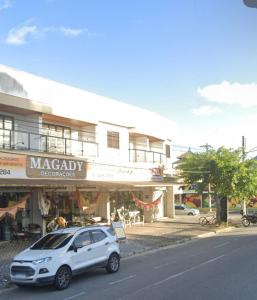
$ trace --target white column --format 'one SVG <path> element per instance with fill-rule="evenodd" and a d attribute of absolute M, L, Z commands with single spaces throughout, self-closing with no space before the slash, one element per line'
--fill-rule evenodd
<path fill-rule="evenodd" d="M 144 188 L 143 193 L 143 201 L 146 202 L 152 202 L 153 190 L 152 188 Z M 148 212 L 145 208 L 144 210 L 144 222 L 148 223 L 152 223 L 154 220 L 154 216 L 153 209 L 149 209 Z"/>
<path fill-rule="evenodd" d="M 105 192 L 101 192 L 99 202 L 99 215 L 104 218 L 108 220 L 108 223 L 110 223 L 110 205 L 109 192 L 107 191 L 103 191 Z"/>
<path fill-rule="evenodd" d="M 167 195 L 166 199 L 167 203 L 167 216 L 170 218 L 175 218 L 175 205 L 174 201 L 175 203 L 174 191 L 172 186 L 168 187 L 167 188 Z"/>

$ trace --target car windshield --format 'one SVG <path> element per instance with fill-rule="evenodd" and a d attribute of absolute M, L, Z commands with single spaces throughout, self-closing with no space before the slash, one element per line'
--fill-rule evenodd
<path fill-rule="evenodd" d="M 50 233 L 52 234 L 48 234 L 42 238 L 31 247 L 30 249 L 35 250 L 39 250 L 46 249 L 44 250 L 51 249 L 58 249 L 64 247 L 70 241 L 73 236 L 73 234 L 67 233 Z"/>

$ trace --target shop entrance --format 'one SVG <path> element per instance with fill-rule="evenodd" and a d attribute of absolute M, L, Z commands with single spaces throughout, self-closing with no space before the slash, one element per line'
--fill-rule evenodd
<path fill-rule="evenodd" d="M 135 203 L 132 199 L 131 194 L 129 191 L 117 191 L 113 192 L 110 192 L 110 204 L 111 220 L 114 221 L 118 221 L 118 220 L 122 221 L 126 224 L 132 225 L 134 223 L 139 223 L 144 221 L 144 212 L 142 208 L 137 207 Z M 136 192 L 136 193 L 140 198 L 142 196 L 142 192 Z"/>

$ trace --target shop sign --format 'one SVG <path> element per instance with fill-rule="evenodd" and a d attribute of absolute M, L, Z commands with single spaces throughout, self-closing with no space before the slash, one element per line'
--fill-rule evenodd
<path fill-rule="evenodd" d="M 116 181 L 139 181 L 137 180 L 146 181 L 151 181 L 152 175 L 151 170 L 149 169 L 133 168 L 118 166 L 112 166 L 103 164 L 89 163 L 88 165 L 87 176 L 87 180 L 91 180 Z"/>
<path fill-rule="evenodd" d="M 119 221 L 117 222 L 112 222 L 112 227 L 118 240 L 126 240 L 126 235 L 124 230 L 124 226 L 123 222 Z"/>
<path fill-rule="evenodd" d="M 51 178 L 74 179 L 85 179 L 86 175 L 86 163 L 85 161 L 70 159 L 55 158 L 35 156 L 27 156 L 27 160 L 26 173 L 29 178 Z"/>
<path fill-rule="evenodd" d="M 152 173 L 152 181 L 156 181 L 161 182 L 163 181 L 163 168 L 159 167 L 155 168 L 150 169 Z"/>
<path fill-rule="evenodd" d="M 15 178 L 19 179 L 20 178 L 26 178 L 26 172 L 25 174 L 26 166 L 26 156 L 0 152 L 0 178 Z"/>

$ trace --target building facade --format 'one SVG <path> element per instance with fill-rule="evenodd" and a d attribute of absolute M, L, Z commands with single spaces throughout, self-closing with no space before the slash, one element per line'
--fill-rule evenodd
<path fill-rule="evenodd" d="M 21 232 L 28 228 L 39 228 L 42 235 L 46 232 L 49 224 L 55 217 L 62 217 L 70 224 L 85 224 L 90 220 L 108 222 L 118 217 L 128 220 L 151 222 L 161 217 L 171 217 L 174 212 L 173 184 L 176 180 L 172 177 L 171 144 L 173 129 L 172 122 L 152 112 L 43 78 L 0 65 L 0 240 L 11 238 L 13 232 Z"/>

